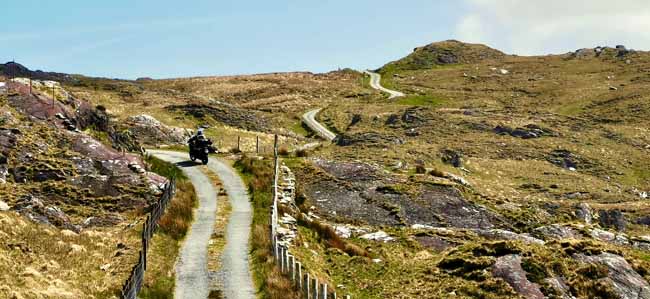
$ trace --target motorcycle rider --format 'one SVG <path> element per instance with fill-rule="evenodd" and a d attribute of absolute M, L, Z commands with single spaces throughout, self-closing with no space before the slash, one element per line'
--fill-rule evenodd
<path fill-rule="evenodd" d="M 211 152 L 217 152 L 212 145 L 212 141 L 205 136 L 203 132 L 203 128 L 198 128 L 196 135 L 192 136 L 188 141 L 190 158 L 193 162 L 194 161 L 199 158 L 204 164 L 208 164 L 208 154 Z"/>
<path fill-rule="evenodd" d="M 204 134 L 203 132 L 203 128 L 199 128 L 196 134 L 190 138 L 188 142 L 192 148 L 193 147 L 198 146 L 207 141 L 207 139 Z"/>

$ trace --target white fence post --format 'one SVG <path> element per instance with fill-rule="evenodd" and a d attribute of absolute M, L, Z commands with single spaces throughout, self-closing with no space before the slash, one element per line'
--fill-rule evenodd
<path fill-rule="evenodd" d="M 322 299 L 328 299 L 328 287 L 326 283 L 322 283 L 324 284 L 321 284 L 322 290 L 321 288 L 321 293 Z"/>

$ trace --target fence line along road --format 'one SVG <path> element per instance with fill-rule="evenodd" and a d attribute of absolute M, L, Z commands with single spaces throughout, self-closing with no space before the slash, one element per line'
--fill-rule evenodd
<path fill-rule="evenodd" d="M 121 291 L 121 299 L 136 299 L 137 295 L 141 288 L 147 266 L 147 254 L 149 246 L 149 242 L 155 231 L 158 225 L 158 222 L 164 213 L 169 201 L 173 198 L 175 191 L 175 179 L 172 179 L 165 187 L 163 193 L 157 202 L 154 204 L 150 213 L 143 224 L 143 228 L 141 236 L 142 240 L 142 248 L 139 252 L 139 258 L 137 263 L 133 268 L 128 279 L 124 284 Z"/>
<path fill-rule="evenodd" d="M 274 165 L 273 192 L 273 201 L 270 218 L 271 224 L 271 244 L 275 262 L 285 276 L 290 279 L 294 287 L 300 291 L 303 299 L 336 299 L 337 295 L 334 288 L 330 288 L 326 283 L 319 283 L 318 278 L 310 273 L 298 258 L 291 254 L 289 247 L 279 242 L 278 230 L 279 226 L 278 217 L 279 179 L 280 173 L 277 140 L 276 134 L 274 146 Z M 351 295 L 345 295 L 344 299 L 351 299 Z"/>

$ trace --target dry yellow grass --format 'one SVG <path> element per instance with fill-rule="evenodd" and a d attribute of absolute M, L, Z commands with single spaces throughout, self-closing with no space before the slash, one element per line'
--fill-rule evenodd
<path fill-rule="evenodd" d="M 137 250 L 140 245 L 139 233 L 133 228 L 124 226 L 104 229 L 86 230 L 78 235 L 68 231 L 62 231 L 52 227 L 33 223 L 12 212 L 0 212 L 0 274 L 0 298 L 7 298 L 68 298 L 115 298 L 137 260 Z"/>

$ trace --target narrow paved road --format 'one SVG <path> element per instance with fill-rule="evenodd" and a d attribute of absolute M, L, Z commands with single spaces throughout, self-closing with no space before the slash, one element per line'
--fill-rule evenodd
<path fill-rule="evenodd" d="M 224 287 L 224 296 L 228 299 L 255 299 L 255 290 L 249 266 L 249 239 L 252 221 L 252 210 L 246 186 L 236 171 L 224 163 L 212 158 L 208 164 L 208 168 L 213 172 L 219 176 L 227 192 L 232 207 L 232 211 L 226 231 L 226 245 L 222 257 L 222 267 L 220 275 L 223 279 Z"/>
<path fill-rule="evenodd" d="M 208 177 L 198 169 L 198 165 L 190 162 L 186 153 L 170 151 L 151 150 L 147 152 L 161 159 L 179 165 L 194 185 L 199 201 L 195 214 L 194 222 L 180 249 L 180 255 L 176 265 L 176 281 L 174 299 L 198 299 L 207 298 L 209 294 L 210 283 L 207 266 L 208 244 L 212 235 L 217 211 L 217 191 Z M 209 169 L 217 174 L 222 181 L 233 207 L 233 211 L 227 229 L 226 247 L 222 256 L 223 262 L 224 296 L 228 299 L 255 299 L 253 284 L 248 265 L 248 240 L 252 215 L 244 185 L 235 172 L 221 162 L 212 159 L 208 165 Z"/>
<path fill-rule="evenodd" d="M 370 82 L 371 87 L 373 88 L 389 94 L 389 99 L 391 99 L 404 96 L 404 94 L 398 91 L 396 91 L 385 88 L 380 84 L 381 76 L 380 74 L 372 72 L 366 70 L 365 73 L 370 75 L 371 79 Z"/>
<path fill-rule="evenodd" d="M 316 114 L 320 112 L 323 109 L 321 108 L 312 110 L 305 113 L 302 117 L 302 121 L 319 136 L 325 140 L 332 141 L 336 138 L 336 134 L 330 131 L 324 126 L 317 122 L 315 119 Z"/>

